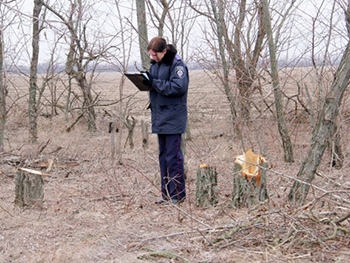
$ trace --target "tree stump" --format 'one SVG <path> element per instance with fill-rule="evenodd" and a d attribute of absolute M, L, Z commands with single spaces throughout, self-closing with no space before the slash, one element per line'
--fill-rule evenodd
<path fill-rule="evenodd" d="M 125 120 L 124 125 L 126 126 L 128 130 L 128 134 L 124 147 L 125 148 L 127 141 L 129 141 L 129 145 L 132 150 L 134 148 L 134 144 L 133 139 L 134 130 L 137 120 L 132 116 L 130 116 L 128 115 Z"/>
<path fill-rule="evenodd" d="M 196 203 L 197 207 L 204 207 L 215 206 L 218 202 L 218 194 L 217 179 L 217 175 L 216 168 L 214 167 L 207 166 L 206 164 L 202 164 L 197 171 L 197 175 L 196 196 Z"/>
<path fill-rule="evenodd" d="M 266 172 L 268 168 L 268 163 L 266 159 L 260 155 L 255 154 L 249 149 L 244 155 L 236 156 L 234 166 L 233 186 L 232 199 L 232 203 L 233 207 L 239 208 L 244 207 L 249 207 L 264 201 L 268 199 L 267 187 L 267 183 Z"/>
<path fill-rule="evenodd" d="M 16 174 L 15 183 L 15 205 L 21 207 L 34 206 L 42 207 L 44 195 L 43 188 L 44 183 L 43 176 L 41 172 L 30 169 L 20 168 Z"/>
<path fill-rule="evenodd" d="M 114 163 L 115 159 L 116 151 L 116 145 L 120 145 L 120 142 L 115 140 L 115 133 L 119 133 L 120 123 L 120 119 L 118 118 L 116 118 L 109 122 L 109 125 L 110 140 L 111 148 L 111 159 Z M 116 137 L 120 140 L 120 136 Z"/>
<path fill-rule="evenodd" d="M 142 148 L 144 149 L 148 148 L 149 142 L 149 127 L 147 123 L 143 120 L 141 122 L 142 138 Z"/>

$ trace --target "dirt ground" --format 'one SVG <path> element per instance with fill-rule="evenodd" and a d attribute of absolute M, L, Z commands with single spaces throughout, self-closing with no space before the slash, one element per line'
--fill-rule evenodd
<path fill-rule="evenodd" d="M 222 92 L 202 74 L 192 72 L 188 102 L 189 108 L 190 140 L 186 141 L 187 187 L 187 200 L 179 205 L 155 205 L 154 201 L 160 197 L 156 135 L 150 134 L 148 149 L 142 148 L 141 120 L 149 123 L 150 113 L 143 108 L 147 103 L 147 93 L 138 93 L 130 83 L 126 82 L 124 106 L 137 121 L 133 137 L 135 146 L 131 149 L 127 140 L 127 130 L 124 126 L 114 136 L 121 134 L 121 144 L 122 164 L 111 160 L 111 135 L 108 131 L 108 124 L 116 115 L 120 104 L 110 104 L 119 97 L 117 77 L 112 73 L 100 75 L 95 85 L 100 93 L 101 106 L 96 107 L 98 130 L 93 133 L 88 133 L 86 123 L 81 119 L 69 133 L 66 129 L 76 116 L 70 116 L 68 123 L 62 111 L 51 119 L 40 116 L 39 121 L 39 143 L 34 145 L 29 144 L 25 100 L 16 102 L 9 113 L 5 145 L 0 168 L 0 262 L 8 263 L 71 262 L 77 263 L 110 262 L 118 263 L 169 262 L 213 263 L 268 262 L 298 263 L 311 262 L 350 262 L 350 218 L 334 223 L 350 212 L 350 167 L 347 161 L 339 171 L 329 166 L 329 158 L 326 154 L 310 191 L 308 204 L 302 207 L 294 207 L 287 200 L 287 195 L 308 148 L 310 137 L 309 123 L 300 116 L 289 116 L 291 136 L 294 148 L 295 162 L 291 164 L 285 163 L 276 124 L 270 116 L 256 118 L 251 125 L 244 130 L 244 145 L 267 158 L 271 167 L 267 172 L 269 200 L 253 207 L 237 209 L 232 207 L 231 200 L 234 156 L 242 153 L 242 143 L 236 139 L 233 132 L 227 100 Z M 14 205 L 15 193 L 15 179 L 18 166 L 8 161 L 9 156 L 16 156 L 24 160 L 54 160 L 53 168 L 44 179 L 44 202 L 42 207 L 21 208 Z M 203 163 L 216 167 L 218 175 L 219 203 L 214 207 L 202 208 L 196 207 L 196 175 L 198 167 Z M 344 153 L 347 158 L 349 152 L 347 124 L 343 126 Z M 57 165 L 61 163 L 77 162 L 77 166 L 65 167 Z M 17 85 L 17 91 L 26 91 L 25 86 Z M 50 106 L 42 107 L 42 112 L 49 111 Z M 264 106 L 262 102 L 256 101 L 256 105 Z"/>

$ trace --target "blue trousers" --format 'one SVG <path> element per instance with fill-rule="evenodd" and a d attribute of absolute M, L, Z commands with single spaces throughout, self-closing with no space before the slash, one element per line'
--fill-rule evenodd
<path fill-rule="evenodd" d="M 176 134 L 172 135 L 166 134 L 158 134 L 159 152 L 159 160 L 161 180 L 161 184 L 162 198 L 167 199 L 173 199 L 180 200 L 185 199 L 186 195 L 185 186 L 184 163 L 184 159 L 181 150 L 181 141 L 182 139 L 181 134 Z"/>

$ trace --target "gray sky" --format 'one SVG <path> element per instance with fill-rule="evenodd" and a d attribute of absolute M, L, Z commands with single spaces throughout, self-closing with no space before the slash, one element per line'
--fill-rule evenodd
<path fill-rule="evenodd" d="M 344 31 L 344 18 L 338 4 L 335 12 L 332 10 L 334 1 L 313 0 L 295 1 L 298 6 L 298 18 L 289 26 L 291 30 L 291 39 L 287 46 L 283 48 L 287 58 L 294 57 L 312 48 L 310 42 L 313 36 L 312 31 L 317 39 L 317 49 L 321 57 L 328 41 L 332 41 L 327 50 L 331 54 L 341 53 L 341 50 L 345 43 L 346 31 Z M 134 4 L 130 1 L 120 1 L 120 6 L 123 19 L 119 20 L 116 15 L 117 11 L 114 1 L 97 1 L 85 0 L 94 4 L 94 10 L 91 14 L 89 25 L 89 39 L 97 45 L 101 45 L 109 42 L 109 45 L 113 45 L 120 46 L 123 42 L 130 51 L 132 57 L 130 63 L 133 63 L 139 59 L 138 41 L 135 31 L 131 30 L 130 22 L 136 25 L 135 10 L 131 8 Z M 30 58 L 31 30 L 31 17 L 33 5 L 33 1 L 24 0 L 15 2 L 17 6 L 12 5 L 13 8 L 21 12 L 21 16 L 16 16 L 10 28 L 6 29 L 5 43 L 12 43 L 8 47 L 8 51 L 14 61 L 19 64 L 27 64 Z M 52 50 L 55 49 L 56 56 L 56 60 L 64 62 L 67 46 L 67 38 L 61 38 L 62 28 L 65 28 L 58 22 L 58 18 L 49 13 L 46 19 L 50 20 L 50 24 L 54 27 L 45 29 L 41 34 L 40 53 L 40 61 L 44 62 L 48 61 Z M 199 24 L 197 28 L 192 31 L 191 37 L 193 41 L 189 43 L 194 51 L 199 47 L 195 45 L 203 45 L 206 43 L 201 42 L 202 33 Z M 131 33 L 127 35 L 124 41 L 119 37 L 113 39 L 122 28 L 129 28 Z M 334 21 L 332 27 L 335 28 L 333 35 L 329 35 L 329 27 L 327 23 L 333 15 Z M 10 13 L 6 17 L 4 23 L 14 18 L 18 11 Z M 118 59 L 123 59 L 127 55 L 116 50 L 115 53 Z M 60 44 L 55 46 L 57 40 Z M 152 31 L 148 33 L 152 37 Z M 312 22 L 317 18 L 316 23 Z M 316 11 L 321 8 L 321 12 Z M 64 0 L 59 2 L 64 3 Z"/>

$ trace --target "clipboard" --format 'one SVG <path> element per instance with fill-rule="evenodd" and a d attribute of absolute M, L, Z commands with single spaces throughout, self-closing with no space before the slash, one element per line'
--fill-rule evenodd
<path fill-rule="evenodd" d="M 150 80 L 149 79 L 148 76 L 146 72 L 142 72 L 138 73 L 126 73 L 124 75 L 141 91 L 149 91 L 153 88 L 151 86 L 144 83 L 146 80 L 146 82 Z"/>

